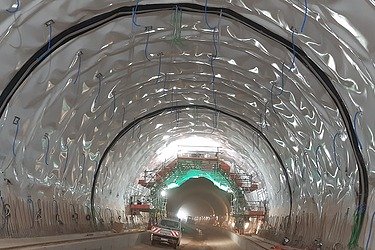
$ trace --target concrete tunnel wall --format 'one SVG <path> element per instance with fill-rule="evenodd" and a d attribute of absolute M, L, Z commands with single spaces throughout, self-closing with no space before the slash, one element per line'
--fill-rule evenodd
<path fill-rule="evenodd" d="M 346 0 L 329 3 L 314 1 L 186 1 L 78 1 L 21 1 L 5 0 L 1 7 L 0 80 L 0 143 L 1 237 L 18 237 L 104 230 L 115 220 L 124 221 L 124 204 L 133 193 L 148 193 L 136 184 L 143 170 L 156 168 L 177 154 L 176 145 L 185 141 L 222 148 L 224 160 L 242 171 L 256 175 L 264 193 L 249 194 L 248 200 L 265 199 L 270 214 L 262 230 L 263 235 L 276 240 L 288 235 L 294 245 L 306 246 L 318 239 L 327 247 L 336 245 L 369 247 L 375 240 L 371 235 L 374 207 L 374 142 L 373 133 L 375 121 L 371 109 L 374 105 L 374 37 L 368 25 L 374 22 L 374 4 L 370 1 L 354 2 Z"/>

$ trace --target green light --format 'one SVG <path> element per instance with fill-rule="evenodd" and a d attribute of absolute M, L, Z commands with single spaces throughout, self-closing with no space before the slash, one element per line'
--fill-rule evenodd
<path fill-rule="evenodd" d="M 180 186 L 190 179 L 195 178 L 205 178 L 209 180 L 216 186 L 223 191 L 232 193 L 231 186 L 226 177 L 221 174 L 221 172 L 215 171 L 207 171 L 199 169 L 187 169 L 189 170 L 174 171 L 164 182 L 165 186 L 166 184 L 167 189 L 170 189 L 175 188 Z"/>

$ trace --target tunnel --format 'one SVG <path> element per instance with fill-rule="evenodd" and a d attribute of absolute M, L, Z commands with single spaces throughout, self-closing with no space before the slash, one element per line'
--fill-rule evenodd
<path fill-rule="evenodd" d="M 129 208 L 132 204 L 149 202 L 154 208 L 164 207 L 173 215 L 181 208 L 193 211 L 191 216 L 220 217 L 230 226 L 233 216 L 251 211 L 253 204 L 259 204 L 262 218 L 254 233 L 260 237 L 277 242 L 287 241 L 290 246 L 304 248 L 317 245 L 323 249 L 375 249 L 374 221 L 375 213 L 375 169 L 371 162 L 375 155 L 374 137 L 375 117 L 371 110 L 375 103 L 375 37 L 370 26 L 375 20 L 375 4 L 374 0 L 354 1 L 277 0 L 271 1 L 247 0 L 124 0 L 47 1 L 3 0 L 1 5 L 0 80 L 0 238 L 4 240 L 108 231 L 114 222 L 125 223 L 129 220 Z"/>

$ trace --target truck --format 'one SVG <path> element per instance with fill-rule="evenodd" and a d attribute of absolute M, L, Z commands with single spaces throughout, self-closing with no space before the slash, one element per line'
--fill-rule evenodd
<path fill-rule="evenodd" d="M 151 227 L 151 244 L 154 245 L 157 243 L 166 243 L 170 245 L 175 249 L 179 246 L 181 242 L 182 234 L 181 221 L 179 220 L 168 218 L 166 218 L 161 220 L 158 224 Z"/>

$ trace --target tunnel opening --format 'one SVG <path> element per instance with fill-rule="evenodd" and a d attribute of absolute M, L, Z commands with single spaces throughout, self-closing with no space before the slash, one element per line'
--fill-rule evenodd
<path fill-rule="evenodd" d="M 230 214 L 231 194 L 220 189 L 211 181 L 209 179 L 202 177 L 198 177 L 190 179 L 180 186 L 172 189 L 168 190 L 167 214 L 171 216 L 176 216 L 186 222 L 189 215 L 197 220 L 211 218 L 218 216 L 223 221 L 227 220 Z"/>

